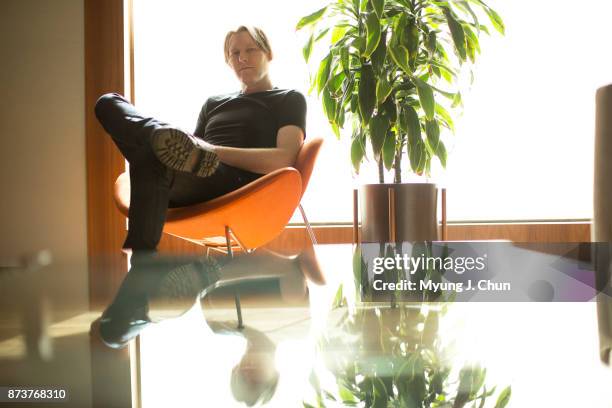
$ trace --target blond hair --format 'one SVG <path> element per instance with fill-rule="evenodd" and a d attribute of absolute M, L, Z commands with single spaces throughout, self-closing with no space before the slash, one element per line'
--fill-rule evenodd
<path fill-rule="evenodd" d="M 246 26 L 242 25 L 233 31 L 229 31 L 226 35 L 224 43 L 224 52 L 225 62 L 227 63 L 229 59 L 229 43 L 232 35 L 242 32 L 247 32 L 252 38 L 260 49 L 266 53 L 271 56 L 272 52 L 270 44 L 268 39 L 265 33 L 260 28 L 252 26 Z"/>

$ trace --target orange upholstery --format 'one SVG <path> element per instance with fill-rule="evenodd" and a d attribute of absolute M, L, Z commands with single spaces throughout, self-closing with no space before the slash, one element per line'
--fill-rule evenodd
<path fill-rule="evenodd" d="M 323 140 L 317 138 L 305 142 L 297 157 L 295 168 L 289 167 L 280 169 L 265 175 L 235 191 L 209 201 L 187 207 L 169 209 L 164 229 L 166 233 L 189 240 L 198 241 L 213 237 L 225 236 L 225 226 L 229 227 L 244 246 L 250 249 L 259 247 L 269 242 L 281 233 L 297 207 L 308 183 L 317 156 Z M 129 208 L 130 194 L 130 182 L 128 173 L 123 173 L 117 179 L 114 189 L 114 200 L 119 210 L 127 216 Z"/>
<path fill-rule="evenodd" d="M 302 196 L 306 189 L 308 184 L 319 152 L 323 142 L 323 138 L 316 138 L 304 143 L 298 154 L 294 167 L 298 170 L 302 178 Z"/>

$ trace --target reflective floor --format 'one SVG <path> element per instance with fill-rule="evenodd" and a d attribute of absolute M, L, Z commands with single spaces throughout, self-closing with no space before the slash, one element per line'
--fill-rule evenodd
<path fill-rule="evenodd" d="M 3 406 L 156 407 L 180 406 L 225 407 L 263 406 L 276 407 L 502 407 L 612 407 L 612 369 L 602 362 L 602 347 L 608 337 L 602 330 L 608 323 L 608 296 L 577 302 L 489 302 L 467 301 L 403 302 L 396 299 L 368 301 L 363 290 L 364 280 L 355 271 L 368 275 L 370 264 L 361 257 L 362 270 L 351 245 L 323 245 L 291 257 L 270 253 L 227 258 L 144 256 L 132 257 L 130 270 L 111 304 L 92 312 L 83 306 L 58 310 L 53 304 L 61 290 L 54 281 L 53 266 L 42 262 L 26 267 L 4 267 L 0 272 L 0 387 L 67 390 L 68 398 L 18 402 L 2 397 Z M 522 246 L 512 246 L 514 260 L 526 255 L 535 282 L 547 263 L 572 278 L 574 291 L 587 292 L 593 267 L 565 253 L 561 256 Z M 549 279 L 557 293 L 563 293 L 557 280 Z"/>

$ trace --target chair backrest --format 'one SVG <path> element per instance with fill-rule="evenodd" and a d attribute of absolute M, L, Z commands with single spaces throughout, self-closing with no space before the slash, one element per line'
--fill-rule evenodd
<path fill-rule="evenodd" d="M 319 152 L 323 142 L 323 138 L 314 138 L 309 140 L 306 140 L 299 152 L 294 166 L 300 173 L 302 180 L 302 196 L 306 190 L 310 178 Z"/>

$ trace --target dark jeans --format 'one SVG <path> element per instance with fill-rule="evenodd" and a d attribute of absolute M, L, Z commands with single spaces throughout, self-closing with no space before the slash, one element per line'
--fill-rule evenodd
<path fill-rule="evenodd" d="M 172 170 L 164 166 L 154 155 L 150 141 L 153 133 L 157 128 L 170 126 L 151 117 L 142 116 L 123 96 L 116 94 L 105 94 L 96 102 L 95 113 L 99 121 L 129 163 L 131 196 L 128 220 L 128 233 L 123 247 L 135 250 L 151 250 L 156 248 L 160 239 L 168 208 L 187 206 L 210 200 L 235 190 L 259 177 L 259 175 L 238 169 L 221 163 L 215 173 L 205 179 L 191 174 Z"/>

